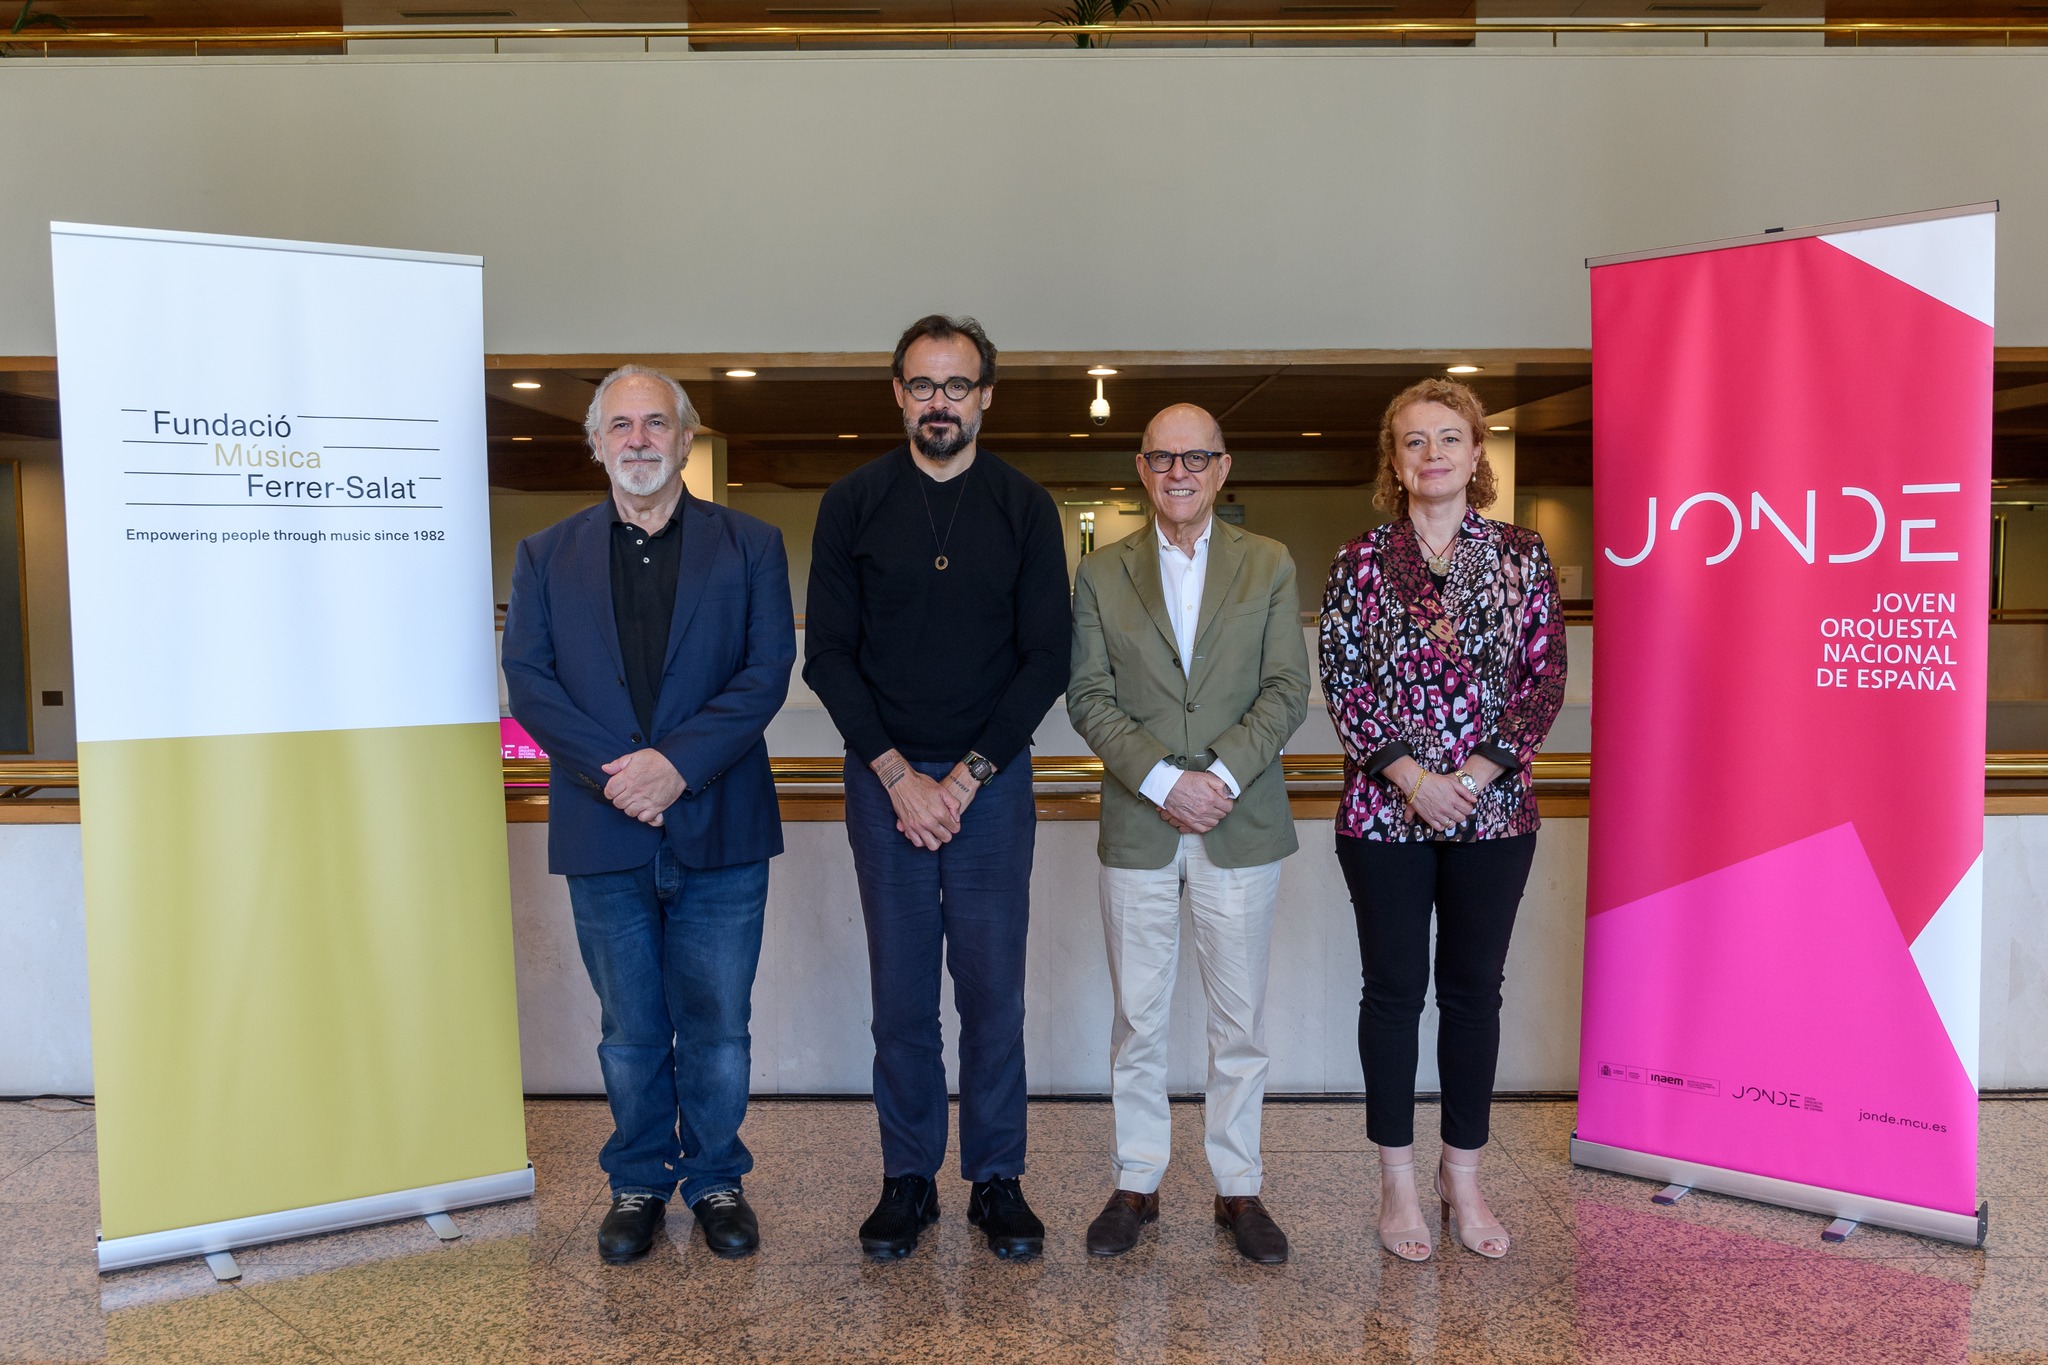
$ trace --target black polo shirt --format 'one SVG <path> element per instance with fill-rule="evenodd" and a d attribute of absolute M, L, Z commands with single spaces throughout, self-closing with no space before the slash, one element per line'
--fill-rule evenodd
<path fill-rule="evenodd" d="M 633 741 L 643 747 L 653 742 L 653 716 L 663 674 L 677 595 L 686 494 L 665 526 L 651 533 L 623 519 L 614 500 L 610 564 L 611 594 L 626 683 L 639 730 Z"/>

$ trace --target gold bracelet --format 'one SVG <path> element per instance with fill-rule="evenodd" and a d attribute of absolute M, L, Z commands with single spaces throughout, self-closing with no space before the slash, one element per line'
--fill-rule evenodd
<path fill-rule="evenodd" d="M 1418 779 L 1407 795 L 1404 805 L 1412 806 L 1425 780 L 1430 774 L 1427 769 L 1419 770 Z"/>

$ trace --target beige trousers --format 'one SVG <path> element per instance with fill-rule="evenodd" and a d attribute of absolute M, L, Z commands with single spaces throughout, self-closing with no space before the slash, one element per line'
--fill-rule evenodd
<path fill-rule="evenodd" d="M 1101 900 L 1114 1002 L 1112 1037 L 1112 1088 L 1116 1135 L 1116 1187 L 1147 1194 L 1158 1189 L 1170 1157 L 1170 1117 L 1166 1086 L 1168 1018 L 1179 954 L 1182 891 L 1191 904 L 1195 953 L 1207 1003 L 1208 1076 L 1205 1103 L 1206 1151 L 1217 1191 L 1226 1196 L 1258 1194 L 1263 1176 L 1259 1126 L 1269 1060 L 1262 1031 L 1270 946 L 1281 863 L 1223 869 L 1210 862 L 1200 835 L 1183 835 L 1173 861 L 1156 870 L 1101 869 Z"/>

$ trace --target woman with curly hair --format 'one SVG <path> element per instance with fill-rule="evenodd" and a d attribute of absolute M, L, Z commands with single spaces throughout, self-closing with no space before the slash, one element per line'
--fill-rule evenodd
<path fill-rule="evenodd" d="M 1442 1156 L 1435 1181 L 1449 1235 L 1483 1257 L 1504 1257 L 1511 1240 L 1486 1203 L 1478 1181 L 1498 1052 L 1503 971 L 1515 915 L 1530 870 L 1539 820 L 1530 766 L 1561 706 L 1566 674 L 1565 634 L 1553 568 L 1537 532 L 1479 515 L 1496 498 L 1495 479 L 1484 455 L 1485 410 L 1471 388 L 1433 378 L 1411 386 L 1392 400 L 1381 421 L 1375 505 L 1394 518 L 1345 546 L 1332 565 L 1321 621 L 1321 679 L 1330 713 L 1346 752 L 1346 786 L 1336 821 L 1337 852 L 1355 912 L 1363 965 L 1359 1042 L 1367 1090 L 1367 1128 L 1381 1161 L 1380 1240 L 1391 1254 L 1416 1262 L 1433 1254 L 1413 1177 L 1413 1115 L 1419 1023 L 1430 972 L 1430 925 L 1435 914 Z"/>

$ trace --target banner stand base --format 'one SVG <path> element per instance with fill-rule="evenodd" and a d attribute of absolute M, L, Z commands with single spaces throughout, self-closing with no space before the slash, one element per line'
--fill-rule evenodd
<path fill-rule="evenodd" d="M 416 1217 L 428 1218 L 457 1209 L 532 1197 L 535 1185 L 531 1164 L 521 1170 L 202 1225 L 97 1241 L 98 1267 L 101 1273 L 190 1257 L 206 1257 L 215 1270 L 233 1266 L 232 1249 Z"/>
<path fill-rule="evenodd" d="M 1833 1190 L 1765 1176 L 1720 1168 L 1583 1140 L 1574 1134 L 1570 1142 L 1570 1159 L 1574 1165 L 1699 1189 L 1826 1216 L 1839 1222 L 1864 1223 L 1976 1247 L 1983 1246 L 1988 1229 L 1988 1203 L 1980 1203 L 1975 1215 L 1959 1214 Z"/>

